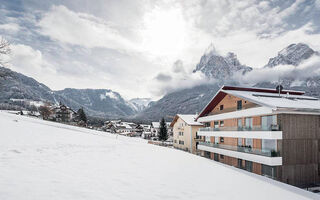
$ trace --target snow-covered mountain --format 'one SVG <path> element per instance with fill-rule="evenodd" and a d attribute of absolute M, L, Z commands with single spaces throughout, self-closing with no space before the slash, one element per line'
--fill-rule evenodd
<path fill-rule="evenodd" d="M 129 104 L 136 112 L 140 112 L 144 110 L 150 106 L 150 102 L 152 101 L 151 98 L 133 98 L 128 101 Z"/>
<path fill-rule="evenodd" d="M 232 75 L 237 72 L 248 73 L 249 76 L 252 68 L 241 64 L 234 53 L 230 53 L 225 57 L 219 55 L 211 45 L 201 58 L 194 71 L 195 72 L 199 71 L 205 74 L 210 79 L 219 80 L 216 84 L 197 86 L 187 89 L 179 90 L 166 95 L 147 109 L 138 115 L 138 117 L 151 120 L 158 120 L 162 117 L 167 117 L 167 120 L 171 120 L 172 116 L 178 113 L 185 114 L 183 113 L 191 114 L 200 112 L 218 90 L 222 84 L 234 84 L 241 85 L 241 83 L 232 80 Z M 292 44 L 277 53 L 277 57 L 271 58 L 265 66 L 275 69 L 281 65 L 293 65 L 293 69 L 298 69 L 300 63 L 309 59 L 314 55 L 319 55 L 319 53 L 315 51 L 305 44 L 300 43 L 296 44 Z M 281 77 L 281 84 L 287 89 L 292 89 L 306 91 L 306 94 L 313 96 L 320 97 L 320 76 L 310 76 L 300 80 L 298 85 L 293 83 L 297 82 L 297 77 L 291 76 Z M 254 86 L 258 87 L 275 88 L 278 84 L 278 82 L 257 82 Z"/>
<path fill-rule="evenodd" d="M 293 69 L 291 73 L 286 74 L 280 77 L 280 82 L 285 88 L 289 89 L 293 89 L 305 91 L 309 95 L 313 96 L 320 97 L 320 77 L 317 73 L 312 73 L 307 76 L 305 75 L 301 76 L 301 73 L 306 73 L 308 69 L 302 69 L 299 65 L 306 61 L 314 56 L 320 56 L 319 52 L 314 50 L 307 45 L 302 43 L 292 44 L 278 52 L 277 56 L 270 58 L 268 64 L 263 67 L 268 68 L 272 68 L 276 69 L 282 65 L 292 65 Z M 260 87 L 270 87 L 274 88 L 279 82 L 260 82 L 254 85 Z"/>
<path fill-rule="evenodd" d="M 247 72 L 252 70 L 252 68 L 241 64 L 237 58 L 236 54 L 229 52 L 225 57 L 221 55 L 218 54 L 212 44 L 209 47 L 201 58 L 199 63 L 196 65 L 196 69 L 192 71 L 194 72 L 194 73 L 198 71 L 202 72 L 204 74 L 210 79 L 214 79 L 220 82 L 224 82 L 234 75 L 234 73 L 239 72 L 243 74 Z"/>
<path fill-rule="evenodd" d="M 10 107 L 12 104 L 15 105 L 20 101 L 12 102 L 13 99 L 18 100 L 48 101 L 56 104 L 61 102 L 76 110 L 83 107 L 88 114 L 92 116 L 112 118 L 127 117 L 136 114 L 136 110 L 131 107 L 128 102 L 123 99 L 119 93 L 106 89 L 73 89 L 69 88 L 55 92 L 45 85 L 36 81 L 35 79 L 28 77 L 20 73 L 15 72 L 5 67 L 0 67 L 0 102 L 1 106 Z"/>
<path fill-rule="evenodd" d="M 302 61 L 307 59 L 314 55 L 319 55 L 319 53 L 310 48 L 308 45 L 301 43 L 297 43 L 299 44 L 292 44 L 278 52 L 278 54 L 276 57 L 270 58 L 268 64 L 264 66 L 267 67 L 272 67 L 270 68 L 280 65 L 289 65 L 298 66 Z"/>
<path fill-rule="evenodd" d="M 90 110 L 90 113 L 95 116 L 114 118 L 120 117 L 133 116 L 136 112 L 132 107 L 128 105 L 127 101 L 124 100 L 119 93 L 113 91 L 108 89 L 79 89 L 67 88 L 59 91 L 55 91 L 55 93 L 65 98 L 66 99 L 70 100 L 69 107 L 77 107 L 77 105 L 81 105 L 83 107 L 87 110 Z"/>

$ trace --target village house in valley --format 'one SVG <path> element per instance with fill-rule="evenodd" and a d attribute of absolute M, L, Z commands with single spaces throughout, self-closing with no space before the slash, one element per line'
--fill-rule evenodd
<path fill-rule="evenodd" d="M 196 116 L 198 115 L 187 115 L 177 114 L 174 118 L 170 125 L 171 128 L 172 126 L 173 132 L 173 145 L 175 148 L 184 150 L 195 154 L 196 152 L 196 140 L 195 142 L 196 137 L 196 133 L 199 128 L 203 127 L 204 126 L 200 123 L 195 121 Z"/>
<path fill-rule="evenodd" d="M 160 129 L 160 122 L 152 122 L 151 125 L 151 132 L 153 137 L 158 137 Z M 172 128 L 173 127 L 170 127 L 171 122 L 170 124 L 170 122 L 166 122 L 167 127 L 168 131 L 168 135 L 171 136 L 173 135 Z"/>
<path fill-rule="evenodd" d="M 305 96 L 304 92 L 275 89 L 253 88 L 223 86 L 197 117 L 197 121 L 204 124 L 206 128 L 200 128 L 197 135 L 202 138 L 197 144 L 197 149 L 201 151 L 202 156 L 258 174 L 270 177 L 285 183 L 301 187 L 307 187 L 319 183 L 320 177 L 320 102 L 317 98 Z"/>
<path fill-rule="evenodd" d="M 54 121 L 61 122 L 71 122 L 77 115 L 77 113 L 69 107 L 61 103 L 57 106 L 52 106 L 50 110 L 51 114 L 50 113 L 49 119 Z"/>

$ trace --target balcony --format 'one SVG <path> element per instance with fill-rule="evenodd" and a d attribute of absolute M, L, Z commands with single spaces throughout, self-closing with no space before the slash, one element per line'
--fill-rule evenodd
<path fill-rule="evenodd" d="M 203 145 L 213 147 L 218 148 L 235 151 L 246 153 L 247 153 L 264 156 L 271 157 L 280 157 L 280 156 L 279 152 L 275 151 L 267 150 L 255 149 L 250 147 L 238 146 L 225 145 L 221 144 L 216 144 L 204 142 L 199 142 L 199 145 Z"/>
<path fill-rule="evenodd" d="M 209 152 L 216 153 L 232 157 L 250 161 L 260 163 L 271 166 L 275 166 L 282 165 L 282 157 L 280 156 L 279 152 L 275 151 L 267 150 L 254 149 L 249 147 L 242 147 L 219 144 L 216 144 L 203 142 L 199 142 L 197 149 Z"/>
<path fill-rule="evenodd" d="M 200 136 L 206 136 L 223 137 L 242 138 L 263 139 L 282 139 L 282 131 L 280 131 L 280 129 L 278 125 L 272 125 L 268 127 L 266 127 L 256 126 L 251 128 L 245 127 L 231 127 L 211 128 L 213 127 L 200 128 L 197 133 Z"/>
<path fill-rule="evenodd" d="M 279 125 L 271 125 L 268 127 L 255 126 L 253 127 L 226 127 L 214 128 L 210 127 L 200 128 L 199 131 L 280 131 L 280 129 Z"/>

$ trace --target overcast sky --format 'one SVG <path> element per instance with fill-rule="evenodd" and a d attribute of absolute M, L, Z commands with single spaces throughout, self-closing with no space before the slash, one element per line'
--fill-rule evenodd
<path fill-rule="evenodd" d="M 260 1 L 250 0 L 241 1 L 237 0 L 197 0 L 193 1 L 177 0 L 151 1 L 139 0 L 64 0 L 48 1 L 42 0 L 0 0 L 0 34 L 12 43 L 12 54 L 7 66 L 14 70 L 30 76 L 56 90 L 68 87 L 79 88 L 102 88 L 111 89 L 118 92 L 126 99 L 137 97 L 150 97 L 156 99 L 167 92 L 168 86 L 176 88 L 202 82 L 202 74 L 191 74 L 193 70 L 208 46 L 212 43 L 217 51 L 223 55 L 230 51 L 236 53 L 241 63 L 256 68 L 265 65 L 270 57 L 274 57 L 278 51 L 292 43 L 304 42 L 316 50 L 320 50 L 320 0 L 307 0 L 303 1 L 285 0 Z"/>

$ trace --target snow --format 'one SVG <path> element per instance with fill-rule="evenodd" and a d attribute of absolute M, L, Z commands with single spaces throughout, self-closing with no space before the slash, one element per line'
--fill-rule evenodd
<path fill-rule="evenodd" d="M 123 199 L 184 199 L 238 199 L 242 197 L 249 199 L 276 199 L 318 199 L 318 195 L 260 176 L 181 151 L 149 144 L 144 139 L 132 138 L 76 127 L 45 121 L 24 116 L 15 115 L 0 111 L 0 200 L 30 199 L 34 200 L 41 199 Z"/>
<path fill-rule="evenodd" d="M 111 92 L 106 92 L 106 94 L 105 95 L 110 98 L 113 99 L 118 100 L 118 97 L 114 92 L 110 91 Z"/>
<path fill-rule="evenodd" d="M 179 117 L 185 122 L 189 125 L 200 125 L 198 126 L 204 125 L 199 122 L 196 122 L 195 120 L 197 116 L 198 115 L 190 115 L 182 114 L 178 114 L 178 118 Z"/>
<path fill-rule="evenodd" d="M 281 98 L 278 98 L 279 95 L 275 94 L 256 92 L 241 91 L 223 90 L 222 91 L 235 96 L 246 99 L 247 100 L 253 102 L 273 108 L 285 108 L 300 109 L 319 110 L 320 108 L 320 101 L 316 98 L 303 95 L 291 95 L 283 94 L 282 93 Z M 295 98 L 304 98 L 302 99 L 294 99 Z M 289 98 L 293 98 L 293 99 L 289 99 Z"/>

